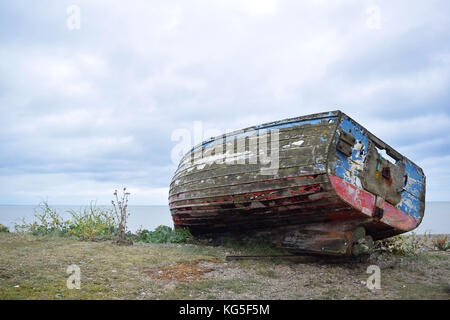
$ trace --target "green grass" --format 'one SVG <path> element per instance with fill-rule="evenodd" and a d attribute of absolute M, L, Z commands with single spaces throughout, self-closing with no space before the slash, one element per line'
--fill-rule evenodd
<path fill-rule="evenodd" d="M 1 234 L 0 239 L 0 298 L 5 299 L 52 299 L 56 298 L 71 299 L 101 299 L 108 298 L 133 299 L 140 298 L 140 291 L 146 289 L 150 297 L 160 297 L 160 290 L 158 283 L 144 274 L 143 269 L 152 266 L 163 266 L 188 261 L 211 258 L 210 251 L 199 248 L 185 250 L 181 248 L 167 245 L 150 245 L 118 246 L 108 242 L 90 242 L 61 238 L 38 237 L 29 235 Z M 65 284 L 69 276 L 66 272 L 67 267 L 72 264 L 77 264 L 81 270 L 81 290 L 69 290 Z"/>

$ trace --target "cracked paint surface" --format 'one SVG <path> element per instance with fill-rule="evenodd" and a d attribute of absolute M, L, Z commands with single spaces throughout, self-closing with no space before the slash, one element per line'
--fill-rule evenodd
<path fill-rule="evenodd" d="M 364 169 L 364 162 L 368 148 L 368 138 L 362 127 L 351 122 L 350 120 L 343 118 L 340 125 L 341 130 L 346 132 L 356 139 L 356 143 L 353 145 L 351 157 L 349 158 L 337 149 L 336 152 L 339 159 L 334 165 L 336 171 L 336 175 L 348 182 L 361 189 L 362 185 L 360 175 Z"/>
<path fill-rule="evenodd" d="M 363 188 L 361 181 L 362 174 L 364 170 L 366 157 L 370 139 L 367 133 L 362 127 L 346 118 L 342 118 L 340 125 L 340 129 L 355 138 L 355 143 L 352 148 L 351 156 L 348 157 L 338 150 L 336 152 L 338 159 L 333 165 L 335 175 L 358 188 Z M 421 199 L 421 195 L 424 193 L 425 183 L 425 178 L 418 167 L 406 158 L 402 159 L 405 165 L 405 182 L 401 194 L 401 200 L 395 207 L 416 219 L 420 219 L 423 212 L 423 205 L 424 199 Z"/>

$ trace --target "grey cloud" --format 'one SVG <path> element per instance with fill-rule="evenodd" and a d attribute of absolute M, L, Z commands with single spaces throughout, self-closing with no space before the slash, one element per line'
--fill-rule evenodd
<path fill-rule="evenodd" d="M 205 128 L 213 128 L 223 132 L 265 122 L 316 112 L 341 109 L 381 138 L 430 171 L 434 180 L 429 199 L 444 199 L 439 189 L 449 190 L 435 172 L 445 172 L 444 165 L 426 160 L 436 156 L 449 157 L 450 151 L 446 127 L 449 120 L 450 49 L 448 43 L 448 20 L 443 13 L 448 5 L 445 1 L 421 2 L 400 1 L 396 2 L 380 1 L 382 24 L 379 31 L 367 27 L 367 5 L 359 1 L 310 1 L 228 1 L 210 2 L 197 0 L 187 3 L 179 1 L 135 1 L 125 6 L 119 1 L 81 2 L 81 30 L 71 31 L 66 28 L 66 7 L 74 3 L 46 1 L 35 4 L 23 1 L 5 2 L 0 5 L 0 153 L 0 174 L 2 194 L 1 203 L 35 201 L 39 192 L 44 197 L 55 192 L 56 202 L 80 201 L 119 183 L 136 188 L 140 203 L 167 203 L 165 191 L 175 168 L 170 159 L 171 150 L 176 142 L 171 141 L 171 133 L 178 128 L 192 129 L 193 121 L 202 120 Z M 88 186 L 83 197 L 83 184 Z"/>

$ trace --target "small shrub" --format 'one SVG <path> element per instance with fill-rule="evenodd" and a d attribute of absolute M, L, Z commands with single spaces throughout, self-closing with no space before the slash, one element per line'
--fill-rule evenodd
<path fill-rule="evenodd" d="M 192 236 L 188 229 L 180 229 L 172 230 L 172 227 L 162 225 L 157 227 L 154 231 L 145 230 L 139 230 L 136 235 L 136 241 L 140 242 L 153 243 L 186 243 Z"/>
<path fill-rule="evenodd" d="M 9 233 L 9 229 L 8 227 L 1 224 L 0 225 L 0 232 L 2 232 Z"/>
<path fill-rule="evenodd" d="M 441 251 L 447 251 L 450 247 L 450 243 L 446 240 L 448 240 L 448 236 L 444 236 L 441 238 L 439 238 L 432 241 L 433 243 L 434 248 Z"/>

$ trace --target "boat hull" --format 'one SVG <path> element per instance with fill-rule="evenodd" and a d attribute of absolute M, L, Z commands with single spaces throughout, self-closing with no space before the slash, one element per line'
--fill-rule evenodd
<path fill-rule="evenodd" d="M 352 127 L 347 129 L 349 118 L 339 111 L 326 113 L 296 118 L 244 129 L 199 145 L 183 158 L 172 182 L 169 194 L 169 202 L 175 228 L 188 228 L 194 236 L 217 237 L 226 235 L 263 237 L 279 246 L 293 251 L 320 254 L 357 255 L 373 240 L 380 239 L 412 230 L 422 221 L 424 206 L 425 179 L 422 170 L 351 120 Z M 277 132 L 277 141 L 265 137 L 264 142 L 268 142 L 269 148 L 263 152 L 267 156 L 272 147 L 277 147 L 278 167 L 272 172 L 262 172 L 264 164 L 254 160 L 261 154 L 261 130 L 269 132 L 272 138 Z M 372 172 L 373 161 L 369 157 L 373 141 L 384 147 L 401 160 L 395 166 L 381 158 L 375 164 L 378 171 Z M 407 183 L 403 183 L 403 191 L 393 190 L 407 167 L 404 163 L 415 170 L 410 176 L 410 191 Z M 402 191 L 415 201 L 403 201 Z M 252 142 L 256 139 L 259 147 L 252 150 Z M 220 162 L 220 155 L 224 155 L 225 161 Z M 385 178 L 388 172 L 389 167 L 390 179 Z M 410 206 L 405 211 L 405 202 Z M 239 139 L 243 142 L 239 148 Z"/>

